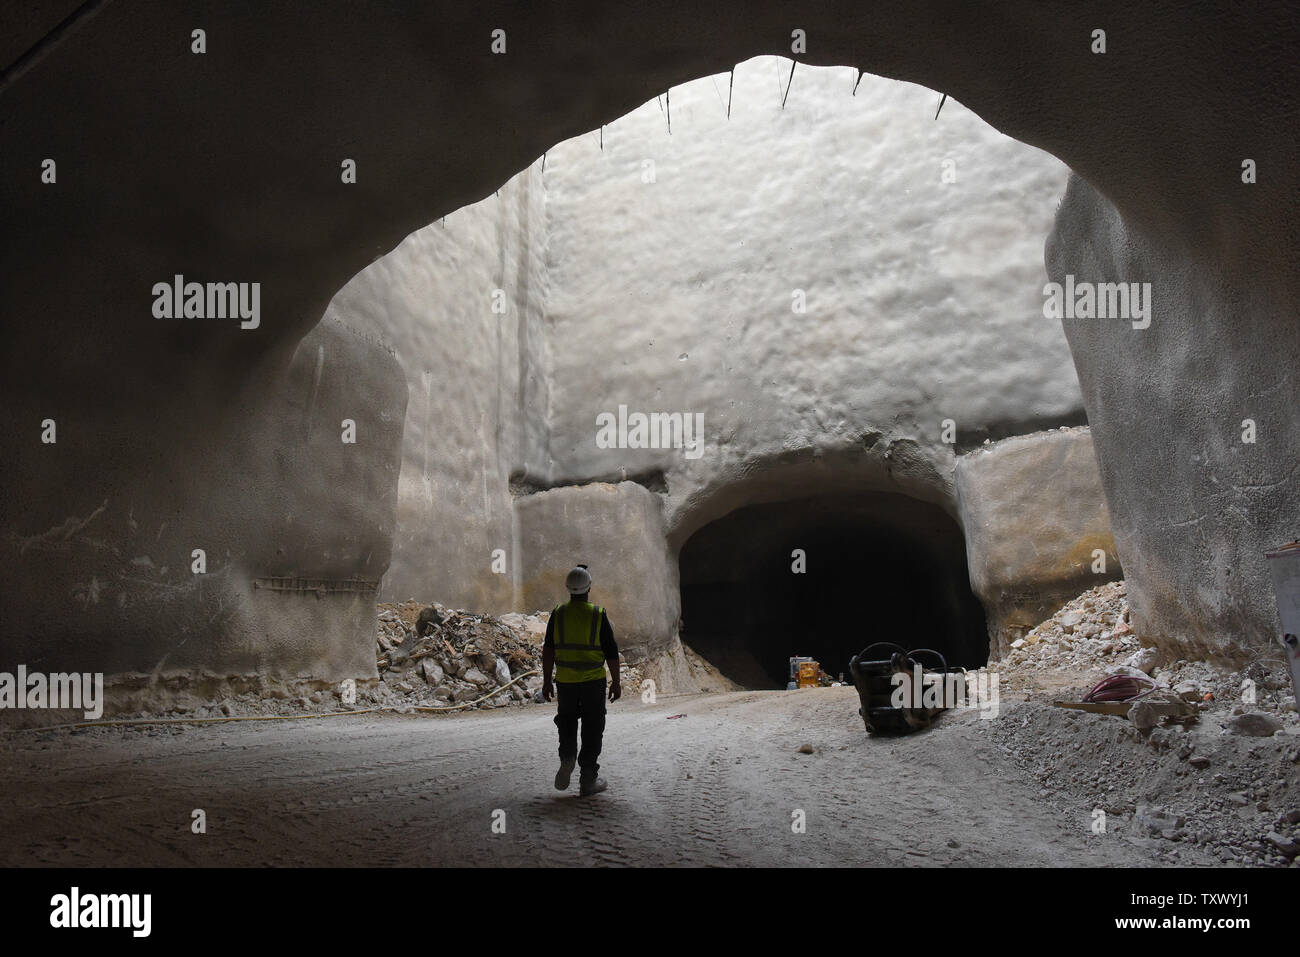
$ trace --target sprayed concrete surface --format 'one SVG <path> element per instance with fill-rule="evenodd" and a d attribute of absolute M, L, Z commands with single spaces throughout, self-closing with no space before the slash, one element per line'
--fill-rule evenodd
<path fill-rule="evenodd" d="M 7 736 L 1 746 L 6 794 L 0 804 L 0 858 L 4 865 L 522 865 L 1138 866 L 1164 861 L 1118 834 L 1094 835 L 1089 829 L 1090 806 L 1075 798 L 1044 802 L 1029 774 L 1017 770 L 1011 755 L 974 711 L 951 715 L 929 732 L 900 739 L 868 740 L 856 715 L 856 692 L 842 688 L 661 698 L 652 706 L 633 697 L 612 705 L 602 766 L 611 789 L 587 800 L 554 790 L 554 706 L 444 718 L 390 716 L 122 731 Z M 192 811 L 206 811 L 207 834 L 191 833 Z M 496 811 L 504 812 L 505 833 L 492 832 Z M 797 810 L 805 813 L 806 833 L 794 832 Z M 1181 863 L 1210 863 L 1189 850 Z"/>
<path fill-rule="evenodd" d="M 0 398 L 14 426 L 0 434 L 0 572 L 7 585 L 0 660 L 51 670 L 337 678 L 357 674 L 371 640 L 352 597 L 374 591 L 398 548 L 390 598 L 471 561 L 497 578 L 446 584 L 442 600 L 500 610 L 511 591 L 491 556 L 519 562 L 507 492 L 641 465 L 598 458 L 579 428 L 599 404 L 655 400 L 602 368 L 593 399 L 564 377 L 594 375 L 583 350 L 560 356 L 555 390 L 545 383 L 545 331 L 638 331 L 643 302 L 702 312 L 705 332 L 675 319 L 651 346 L 631 337 L 611 352 L 720 414 L 746 449 L 827 459 L 873 447 L 861 471 L 932 503 L 946 496 L 935 417 L 996 422 L 1037 396 L 1043 414 L 1077 404 L 1054 327 L 1025 322 L 1034 343 L 1054 343 L 1041 370 L 1025 338 L 994 335 L 1007 309 L 977 308 L 994 276 L 971 252 L 994 243 L 1020 269 L 1050 206 L 1017 189 L 1063 172 L 1053 159 L 1033 173 L 1011 154 L 1043 149 L 1073 170 L 1044 254 L 1050 280 L 1150 283 L 1148 329 L 1120 320 L 1064 321 L 1120 558 L 1132 585 L 1134 623 L 1170 653 L 1248 657 L 1266 648 L 1278 626 L 1262 553 L 1294 535 L 1300 436 L 1290 413 L 1300 404 L 1295 130 L 1297 18 L 1284 0 L 1232 17 L 1171 2 L 1055 5 L 927 0 L 905 6 L 835 0 L 791 10 L 788 3 L 566 4 L 562 11 L 514 0 L 484 16 L 481 4 L 270 4 L 204 13 L 211 52 L 185 50 L 196 17 L 188 4 L 80 4 L 65 30 L 37 14 L 2 15 L 10 66 L 0 87 L 0 204 L 13 226 L 0 233 L 6 323 Z M 559 312 L 581 296 L 573 282 L 539 313 L 539 191 L 503 191 L 493 222 L 476 211 L 457 233 L 462 297 L 411 329 L 422 283 L 410 270 L 382 266 L 373 274 L 405 286 L 385 308 L 344 297 L 354 331 L 320 321 L 335 293 L 413 232 L 486 197 L 554 149 L 546 174 L 561 201 L 582 157 L 601 193 L 659 203 L 674 221 L 651 236 L 675 280 L 658 287 L 654 263 L 620 263 L 640 298 Z M 720 454 L 671 487 L 680 519 L 665 515 L 672 544 L 771 487 Z M 149 290 L 176 276 L 260 287 L 258 325 L 164 320 L 152 313 Z M 889 111 L 834 70 L 835 103 L 860 121 L 854 138 L 813 121 L 814 67 L 852 67 L 908 83 Z M 628 251 L 639 221 L 568 191 L 570 203 L 602 212 L 600 234 L 554 234 L 547 256 L 573 253 L 556 273 Z M 763 151 L 758 161 L 687 191 L 684 163 L 712 140 Z M 927 394 L 902 361 L 899 382 L 877 376 L 882 357 L 907 359 L 921 324 L 944 340 Z M 752 183 L 733 235 L 702 222 L 682 245 L 673 229 L 732 193 L 714 183 Z M 1027 146 L 964 151 L 943 138 L 977 117 Z M 713 308 L 699 289 L 738 263 L 752 279 L 726 309 Z M 876 116 L 921 149 L 863 148 L 862 123 Z M 310 641 L 286 627 L 314 591 L 336 607 L 312 619 Z M 656 148 L 632 151 L 616 121 L 637 108 Z M 940 197 L 965 197 L 969 216 L 924 228 Z M 790 307 L 793 288 L 808 292 L 808 323 L 764 323 Z M 753 74 L 745 64 L 758 56 L 798 57 L 792 88 L 773 63 Z M 452 425 L 438 396 L 478 379 Z M 969 377 L 971 351 L 1008 367 L 985 383 Z M 786 171 L 806 168 L 828 186 L 805 199 Z M 916 314 L 914 304 L 956 282 L 952 305 Z M 726 121 L 720 78 L 737 64 L 737 98 Z M 467 253 L 506 231 L 517 236 L 485 261 Z M 472 507 L 484 521 L 447 534 L 440 523 Z M 441 474 L 424 468 L 425 442 L 455 461 Z M 400 359 L 366 337 L 399 328 Z M 1018 308 L 1031 306 L 1040 277 L 1016 286 Z M 822 257 L 802 239 L 821 233 L 839 252 Z M 509 31 L 509 55 L 491 53 L 490 30 Z M 951 154 L 958 180 L 941 194 L 938 177 Z M 891 230 L 918 228 L 916 244 L 890 245 Z M 907 404 L 860 434 L 895 395 Z M 657 159 L 654 193 L 635 175 Z M 1110 41 L 1104 54 L 1089 41 L 1101 23 Z M 693 250 L 734 254 L 715 268 Z M 43 157 L 59 166 L 54 182 L 37 175 Z M 789 226 L 797 259 L 773 238 Z M 950 99 L 938 121 L 930 117 L 939 90 Z M 746 408 L 722 406 L 739 383 Z M 870 183 L 890 187 L 891 202 L 876 202 Z M 516 309 L 492 313 L 497 288 Z M 556 415 L 543 429 L 541 399 Z"/>
<path fill-rule="evenodd" d="M 954 421 L 960 445 L 1082 420 L 1082 402 L 1060 325 L 1042 317 L 1042 243 L 1069 171 L 1050 155 L 1003 136 L 960 103 L 946 103 L 941 124 L 933 120 L 939 96 L 919 86 L 866 76 L 854 91 L 855 70 L 799 67 L 782 107 L 789 60 L 763 56 L 738 65 L 734 73 L 701 79 L 671 90 L 671 135 L 662 98 L 653 99 L 603 129 L 603 150 L 592 133 L 558 144 L 547 155 L 548 330 L 552 368 L 551 446 L 557 480 L 572 481 L 664 470 L 667 480 L 665 519 L 674 539 L 681 541 L 712 517 L 716 497 L 730 510 L 760 499 L 751 480 L 782 468 L 782 457 L 801 450 L 822 456 L 850 446 L 861 457 L 863 436 L 878 435 L 881 454 L 891 442 L 908 441 L 947 495 L 954 450 L 941 436 L 945 419 Z M 597 415 L 624 404 L 630 409 L 700 412 L 705 446 L 695 458 L 678 449 L 599 448 L 593 440 Z M 878 477 L 899 491 L 913 493 L 902 474 Z M 723 104 L 734 83 L 731 117 Z"/>

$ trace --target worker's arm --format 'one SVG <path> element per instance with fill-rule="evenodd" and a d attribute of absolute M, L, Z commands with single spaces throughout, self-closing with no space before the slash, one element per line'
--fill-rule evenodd
<path fill-rule="evenodd" d="M 601 645 L 607 667 L 611 677 L 608 695 L 611 702 L 618 700 L 621 696 L 621 686 L 620 669 L 617 644 L 614 637 L 607 613 L 602 616 L 601 636 Z"/>
<path fill-rule="evenodd" d="M 610 702 L 617 701 L 621 696 L 620 666 L 617 656 L 606 659 L 606 665 L 609 671 L 611 678 L 608 695 Z"/>
<path fill-rule="evenodd" d="M 542 669 L 543 681 L 542 690 L 543 700 L 548 702 L 552 699 L 554 691 L 552 681 L 552 676 L 555 656 L 554 641 L 554 623 L 555 619 L 554 613 L 548 621 L 542 653 Z"/>

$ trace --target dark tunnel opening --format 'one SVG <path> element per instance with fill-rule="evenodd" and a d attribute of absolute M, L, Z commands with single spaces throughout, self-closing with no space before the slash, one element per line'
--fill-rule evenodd
<path fill-rule="evenodd" d="M 785 688 L 791 656 L 813 656 L 833 678 L 850 681 L 848 660 L 874 641 L 892 641 L 907 648 L 930 647 L 945 655 L 952 666 L 977 667 L 988 662 L 988 633 L 982 606 L 970 590 L 963 534 L 955 521 L 939 507 L 900 494 L 868 493 L 819 497 L 743 507 L 698 530 L 679 552 L 683 641 L 730 679 L 748 688 Z"/>

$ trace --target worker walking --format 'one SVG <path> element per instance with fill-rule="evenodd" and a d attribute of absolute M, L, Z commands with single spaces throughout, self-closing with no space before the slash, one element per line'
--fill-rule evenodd
<path fill-rule="evenodd" d="M 577 565 L 565 577 L 570 599 L 554 609 L 548 622 L 542 654 L 543 698 L 549 702 L 556 690 L 552 684 L 552 666 L 558 686 L 558 704 L 555 722 L 559 730 L 560 767 L 555 777 L 555 788 L 567 790 L 575 763 L 580 769 L 580 796 L 586 796 L 606 790 L 606 782 L 597 775 L 606 715 L 606 664 L 609 670 L 608 701 L 613 702 L 621 697 L 618 650 L 605 609 L 588 601 L 592 579 L 586 565 Z M 581 721 L 581 751 L 578 746 L 578 734 Z"/>

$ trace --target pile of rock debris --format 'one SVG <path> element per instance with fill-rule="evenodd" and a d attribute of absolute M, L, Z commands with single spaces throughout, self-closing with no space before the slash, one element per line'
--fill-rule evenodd
<path fill-rule="evenodd" d="M 359 692 L 358 698 L 389 705 L 400 704 L 439 707 L 479 702 L 478 707 L 499 707 L 532 699 L 541 688 L 540 653 L 549 614 L 488 616 L 408 600 L 401 604 L 379 604 L 375 654 L 380 680 L 373 690 Z"/>
<path fill-rule="evenodd" d="M 380 681 L 373 690 L 358 690 L 358 701 L 388 706 L 492 708 L 540 700 L 540 658 L 549 612 L 524 615 L 513 613 L 497 616 L 477 614 L 409 600 L 402 604 L 379 604 L 376 655 Z M 620 660 L 621 679 L 625 689 L 636 690 L 642 681 L 639 670 Z"/>
<path fill-rule="evenodd" d="M 1284 714 L 1297 710 L 1289 674 L 1280 647 L 1275 655 L 1266 654 L 1238 669 L 1201 661 L 1164 659 L 1156 648 L 1144 645 L 1131 626 L 1125 583 L 1119 580 L 1087 590 L 1013 644 L 1004 659 L 989 666 L 1001 672 L 1001 691 L 1036 697 L 1064 697 L 1069 692 L 1081 692 L 1111 674 L 1148 675 L 1158 686 L 1189 702 L 1238 705 L 1237 713 L 1256 710 Z"/>
<path fill-rule="evenodd" d="M 445 708 L 448 714 L 541 701 L 540 659 L 549 613 L 486 615 L 408 600 L 400 604 L 378 604 L 375 649 L 378 681 L 357 680 L 354 701 L 345 701 L 341 684 L 320 682 L 287 682 L 269 677 L 223 684 L 211 689 L 149 687 L 123 695 L 123 704 L 105 717 L 144 719 L 162 718 L 209 719 L 310 715 L 379 708 L 403 712 L 420 708 Z M 620 654 L 620 673 L 625 695 L 637 693 L 642 683 L 642 669 L 628 665 Z M 182 728 L 141 726 L 141 734 L 181 733 Z"/>
<path fill-rule="evenodd" d="M 1045 670 L 1105 673 L 1125 667 L 1141 667 L 1151 663 L 1130 624 L 1125 582 L 1120 581 L 1105 584 L 1089 590 L 1068 603 L 1054 615 L 1012 643 L 1008 652 L 998 665 L 1006 674 L 1003 679 L 1005 691 L 1006 681 L 1041 673 Z"/>
<path fill-rule="evenodd" d="M 1037 781 L 1040 798 L 1054 802 L 1096 833 L 1099 819 L 1107 822 L 1098 839 L 1120 839 L 1159 853 L 1170 862 L 1203 863 L 1300 867 L 1300 722 L 1286 662 L 1278 649 L 1236 668 L 1199 661 L 1166 661 L 1156 648 L 1144 645 L 1131 626 L 1123 581 L 1088 590 L 1015 643 L 1004 658 L 988 667 L 1000 672 L 1004 719 L 979 726 Z M 1108 674 L 1148 675 L 1156 684 L 1155 696 L 1180 700 L 1193 720 L 1144 722 L 1131 709 L 1128 719 L 1051 707 L 1052 700 L 1079 700 L 1085 691 Z"/>

